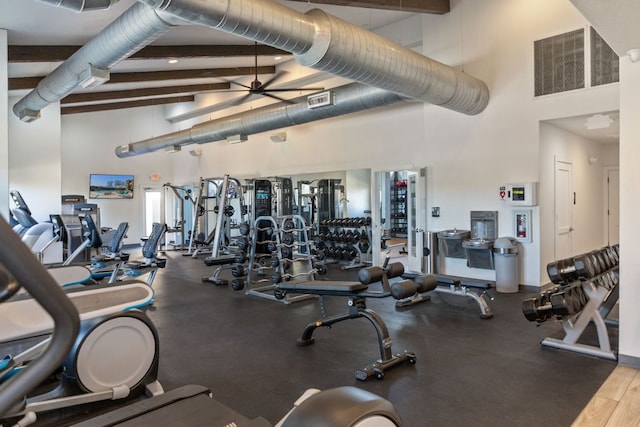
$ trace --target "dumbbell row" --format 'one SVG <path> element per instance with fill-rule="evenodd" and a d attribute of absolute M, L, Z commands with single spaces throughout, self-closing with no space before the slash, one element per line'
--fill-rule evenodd
<path fill-rule="evenodd" d="M 351 218 L 339 218 L 320 221 L 320 226 L 328 226 L 351 227 L 356 227 L 367 226 L 371 225 L 371 217 L 355 217 Z"/>
<path fill-rule="evenodd" d="M 334 259 L 351 261 L 360 255 L 358 251 L 355 247 L 342 247 L 336 246 L 334 247 L 328 247 L 324 249 L 320 249 L 316 251 L 318 255 L 323 252 L 325 258 L 329 258 Z"/>
<path fill-rule="evenodd" d="M 557 284 L 567 284 L 577 280 L 586 280 L 594 277 L 618 266 L 618 251 L 612 247 L 604 247 L 603 249 L 596 250 L 570 258 L 558 260 L 548 264 L 547 269 L 548 275 L 552 283 Z"/>
<path fill-rule="evenodd" d="M 361 233 L 356 230 L 348 230 L 346 231 L 342 230 L 338 232 L 333 232 L 327 231 L 318 233 L 314 238 L 314 242 L 317 244 L 321 242 L 344 242 L 357 243 L 361 241 L 366 241 L 370 240 L 366 232 Z"/>
<path fill-rule="evenodd" d="M 548 290 L 543 292 L 537 297 L 524 300 L 522 304 L 522 309 L 523 313 L 528 320 L 541 323 L 553 318 L 559 319 L 579 313 L 584 307 L 588 301 L 588 297 L 584 291 L 584 286 L 592 285 L 598 287 L 602 287 L 610 291 L 616 287 L 619 283 L 618 275 L 611 269 L 601 274 L 585 281 L 575 281 L 567 285 L 558 285 Z"/>
<path fill-rule="evenodd" d="M 581 282 L 576 282 L 567 286 L 557 286 L 542 293 L 537 297 L 527 299 L 522 302 L 522 310 L 523 314 L 527 320 L 542 323 L 554 318 L 559 319 L 579 313 L 584 307 L 588 301 Z"/>

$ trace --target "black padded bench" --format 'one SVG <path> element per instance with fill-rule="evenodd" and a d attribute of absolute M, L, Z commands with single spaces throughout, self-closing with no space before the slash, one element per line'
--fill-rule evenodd
<path fill-rule="evenodd" d="M 246 254 L 243 252 L 219 255 L 218 257 L 206 257 L 204 261 L 205 265 L 210 266 L 216 266 L 218 267 L 214 272 L 212 276 L 202 277 L 202 283 L 212 283 L 218 286 L 226 286 L 230 283 L 225 279 L 220 279 L 220 275 L 223 270 L 233 268 L 233 265 L 238 264 L 243 264 L 246 260 Z"/>
<path fill-rule="evenodd" d="M 373 325 L 376 330 L 380 353 L 380 359 L 364 368 L 357 370 L 355 374 L 356 378 L 363 381 L 372 376 L 382 380 L 385 371 L 404 362 L 415 364 L 417 359 L 414 353 L 407 351 L 401 353 L 393 354 L 391 349 L 392 343 L 386 325 L 381 317 L 374 311 L 366 307 L 366 298 L 385 298 L 389 296 L 404 298 L 416 292 L 421 286 L 411 280 L 405 280 L 389 285 L 389 279 L 401 276 L 405 270 L 401 263 L 393 263 L 384 267 L 371 267 L 360 269 L 358 277 L 360 282 L 342 281 L 314 281 L 293 283 L 289 282 L 281 282 L 275 286 L 274 293 L 278 298 L 284 298 L 287 293 L 295 293 L 316 295 L 320 296 L 321 310 L 323 314 L 323 320 L 311 322 L 307 325 L 298 341 L 299 347 L 314 344 L 313 332 L 319 327 L 329 327 L 334 324 L 348 319 L 365 318 Z M 349 297 L 347 313 L 329 317 L 325 317 L 324 296 L 338 296 Z M 382 286 L 382 291 L 369 291 L 369 284 L 380 282 Z M 425 287 L 421 292 L 428 292 Z"/>

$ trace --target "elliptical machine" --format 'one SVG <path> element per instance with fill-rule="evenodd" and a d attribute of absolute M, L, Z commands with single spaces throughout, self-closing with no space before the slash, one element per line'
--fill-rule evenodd
<path fill-rule="evenodd" d="M 114 400 L 142 394 L 156 395 L 164 392 L 157 379 L 159 346 L 157 331 L 143 310 L 153 301 L 153 290 L 145 283 L 136 281 L 119 286 L 75 291 L 66 295 L 60 286 L 30 252 L 4 220 L 0 218 L 0 303 L 0 354 L 5 355 L 0 362 L 0 419 L 18 420 L 19 425 L 24 426 L 34 423 L 38 413 L 104 400 Z M 69 333 L 66 328 L 73 328 L 71 346 L 65 345 L 62 359 L 58 353 L 60 336 L 68 340 Z M 44 382 L 50 373 L 61 368 L 61 373 L 55 382 Z M 30 295 L 14 295 L 23 284 Z M 54 386 L 52 391 L 34 392 L 37 386 L 49 389 Z M 57 320 L 64 318 L 67 326 L 61 329 Z M 71 323 L 70 318 L 80 319 L 77 327 Z M 51 348 L 55 348 L 57 356 L 50 359 Z M 43 358 L 48 362 L 39 362 Z"/>

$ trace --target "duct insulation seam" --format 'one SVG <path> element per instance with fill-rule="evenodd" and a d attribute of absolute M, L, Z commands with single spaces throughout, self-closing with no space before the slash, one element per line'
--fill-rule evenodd
<path fill-rule="evenodd" d="M 157 39 L 179 23 L 173 16 L 163 15 L 154 9 L 142 3 L 136 3 L 108 26 L 99 34 L 82 47 L 46 77 L 38 83 L 37 87 L 15 104 L 13 108 L 14 113 L 22 120 L 32 120 L 38 117 L 41 109 L 71 93 L 82 81 L 82 75 L 90 68 L 96 68 L 100 70 L 108 70 L 118 63 Z"/>
<path fill-rule="evenodd" d="M 388 91 L 356 83 L 351 83 L 340 87 L 332 89 L 335 104 L 313 109 L 307 105 L 307 96 L 302 96 L 291 100 L 292 104 L 287 102 L 280 102 L 244 112 L 198 124 L 188 129 L 120 146 L 115 149 L 116 155 L 121 158 L 129 157 L 179 146 L 208 143 L 223 140 L 230 136 L 241 134 L 250 135 L 311 122 L 398 103 L 411 101 L 411 99 Z"/>
<path fill-rule="evenodd" d="M 301 65 L 306 66 L 393 92 L 408 97 L 470 115 L 481 113 L 489 103 L 489 92 L 485 83 L 479 79 L 417 53 L 371 32 L 317 9 L 313 9 L 304 14 L 268 0 L 222 0 L 207 2 L 199 0 L 140 0 L 150 5 L 189 22 L 210 27 L 272 46 L 292 53 Z"/>

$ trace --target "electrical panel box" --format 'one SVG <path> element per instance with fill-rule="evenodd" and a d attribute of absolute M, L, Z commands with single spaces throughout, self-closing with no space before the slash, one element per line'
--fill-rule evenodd
<path fill-rule="evenodd" d="M 508 205 L 513 206 L 537 206 L 537 182 L 530 182 L 528 183 L 507 184 L 506 189 L 506 200 Z"/>

